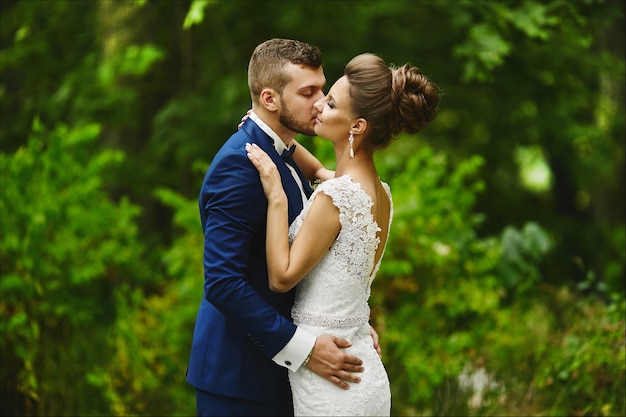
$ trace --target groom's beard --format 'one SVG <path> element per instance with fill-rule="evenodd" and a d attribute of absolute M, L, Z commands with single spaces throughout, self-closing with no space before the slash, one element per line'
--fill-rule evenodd
<path fill-rule="evenodd" d="M 304 121 L 298 120 L 289 110 L 281 97 L 281 112 L 279 116 L 279 120 L 282 125 L 293 131 L 304 135 L 311 136 L 316 136 L 313 125 L 311 127 L 311 119 Z"/>

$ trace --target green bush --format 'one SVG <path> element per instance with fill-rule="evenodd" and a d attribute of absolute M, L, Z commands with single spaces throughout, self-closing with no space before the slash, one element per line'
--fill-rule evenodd
<path fill-rule="evenodd" d="M 136 260 L 142 259 L 142 249 L 137 240 L 137 229 L 134 221 L 140 210 L 125 198 L 113 203 L 102 188 L 102 180 L 108 169 L 122 160 L 123 155 L 115 150 L 98 151 L 93 148 L 93 140 L 99 136 L 99 127 L 93 124 L 71 128 L 60 126 L 49 133 L 35 120 L 29 141 L 12 155 L 0 154 L 2 185 L 0 204 L 2 227 L 0 257 L 2 268 L 1 292 L 2 378 L 10 404 L 3 402 L 3 409 L 35 415 L 76 414 L 88 410 L 109 413 L 107 402 L 99 394 L 97 388 L 87 383 L 86 374 L 99 364 L 108 362 L 111 347 L 107 342 L 107 332 L 118 317 L 115 295 L 122 284 L 137 281 L 143 276 Z"/>
<path fill-rule="evenodd" d="M 408 149 L 405 141 L 402 150 L 409 158 L 401 159 L 396 149 L 382 155 L 381 178 L 389 180 L 394 198 L 395 214 L 388 248 L 372 294 L 374 324 L 380 334 L 385 363 L 391 378 L 394 415 L 624 415 L 624 299 L 615 292 L 610 302 L 603 302 L 567 288 L 555 288 L 542 277 L 542 261 L 553 248 L 553 239 L 539 224 L 529 222 L 520 229 L 508 225 L 500 236 L 481 237 L 476 234 L 481 218 L 472 214 L 474 202 L 483 185 L 477 178 L 482 159 L 475 157 L 452 167 L 444 155 L 424 146 Z"/>
<path fill-rule="evenodd" d="M 381 178 L 389 181 L 394 201 L 394 216 L 390 239 L 382 266 L 374 285 L 372 301 L 375 326 L 381 334 L 386 364 L 392 384 L 393 414 L 398 415 L 465 413 L 466 409 L 461 400 L 466 396 L 459 390 L 456 378 L 477 354 L 477 343 L 489 328 L 493 313 L 499 308 L 504 293 L 495 272 L 502 252 L 497 238 L 479 238 L 475 231 L 482 218 L 471 213 L 478 192 L 482 190 L 483 184 L 474 178 L 483 162 L 479 157 L 470 158 L 453 169 L 444 154 L 424 145 L 407 149 L 408 140 L 404 140 L 401 152 L 393 147 L 380 158 Z"/>
<path fill-rule="evenodd" d="M 119 300 L 118 306 L 123 313 L 115 328 L 115 350 L 113 359 L 109 367 L 101 367 L 91 376 L 106 392 L 116 416 L 156 414 L 163 415 L 193 415 L 195 411 L 195 391 L 185 380 L 186 371 L 197 310 L 202 297 L 203 273 L 203 236 L 199 220 L 196 200 L 189 200 L 168 189 L 159 189 L 154 192 L 158 199 L 174 210 L 174 223 L 179 229 L 179 234 L 169 247 L 161 251 L 162 261 L 160 273 L 166 279 L 157 290 L 150 294 L 135 290 L 130 298 Z"/>

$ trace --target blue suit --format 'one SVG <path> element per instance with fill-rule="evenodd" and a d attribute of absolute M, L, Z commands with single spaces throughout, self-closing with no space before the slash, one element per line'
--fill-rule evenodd
<path fill-rule="evenodd" d="M 270 292 L 268 281 L 265 246 L 267 203 L 257 170 L 248 159 L 245 149 L 245 143 L 255 143 L 270 155 L 278 167 L 289 202 L 289 223 L 293 221 L 303 208 L 300 190 L 285 164 L 274 148 L 272 139 L 249 118 L 240 129 L 228 139 L 215 156 L 205 176 L 199 197 L 200 218 L 204 233 L 204 295 L 198 311 L 186 380 L 196 388 L 216 395 L 260 402 L 292 405 L 286 369 L 270 360 L 284 347 L 294 334 L 296 327 L 289 319 L 294 297 L 293 290 L 283 294 Z M 312 191 L 299 170 L 295 167 L 304 183 L 307 196 Z"/>

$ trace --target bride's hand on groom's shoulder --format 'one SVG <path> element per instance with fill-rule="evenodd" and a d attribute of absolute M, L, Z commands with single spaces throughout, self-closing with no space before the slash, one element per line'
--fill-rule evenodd
<path fill-rule="evenodd" d="M 257 145 L 247 143 L 245 146 L 248 158 L 259 172 L 260 177 L 264 192 L 269 201 L 280 202 L 284 202 L 286 205 L 287 198 L 283 190 L 279 172 L 276 166 L 269 156 Z"/>
<path fill-rule="evenodd" d="M 237 129 L 240 130 L 243 125 L 247 119 L 248 119 L 250 114 L 252 110 L 251 109 L 247 111 L 245 115 L 241 118 L 241 122 L 238 124 Z"/>

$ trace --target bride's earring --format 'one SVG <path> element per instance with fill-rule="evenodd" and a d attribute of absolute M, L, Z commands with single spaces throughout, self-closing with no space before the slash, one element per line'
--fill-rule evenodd
<path fill-rule="evenodd" d="M 354 158 L 354 154 L 353 145 L 354 137 L 352 132 L 351 130 L 349 134 L 350 151 L 349 151 L 351 159 L 352 158 Z"/>

